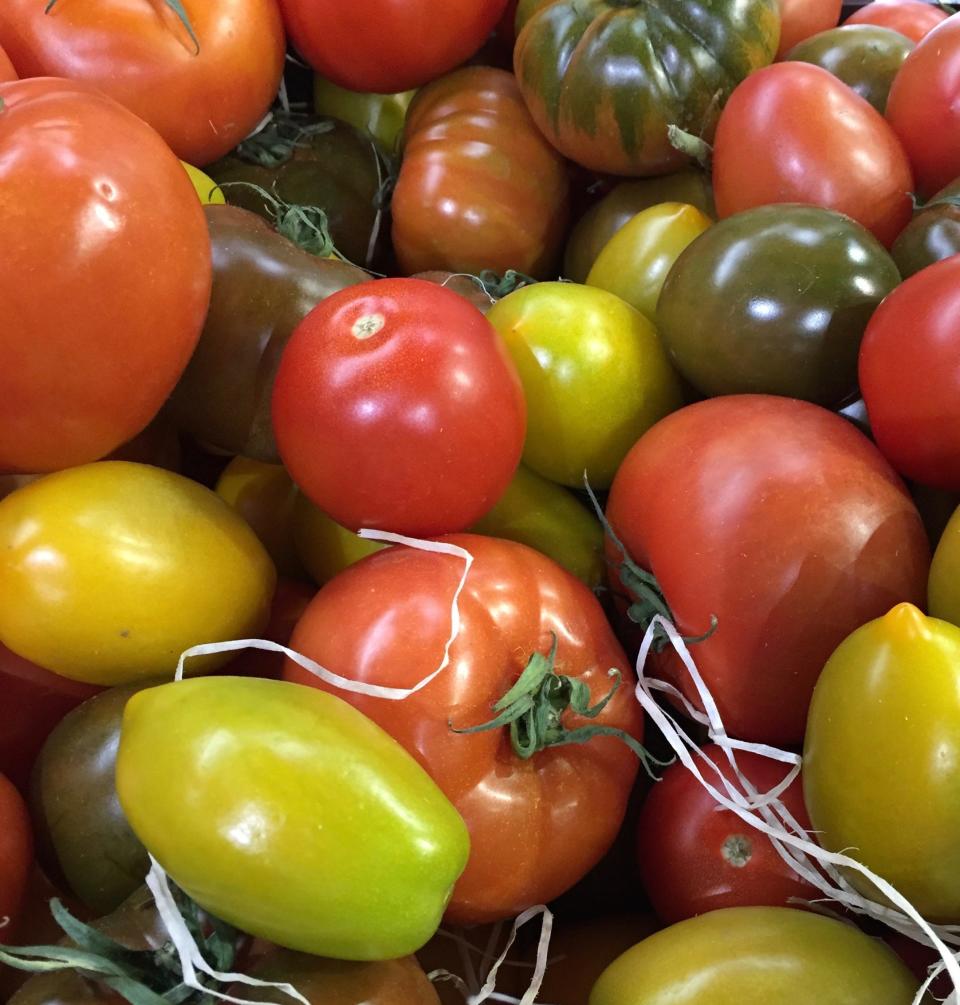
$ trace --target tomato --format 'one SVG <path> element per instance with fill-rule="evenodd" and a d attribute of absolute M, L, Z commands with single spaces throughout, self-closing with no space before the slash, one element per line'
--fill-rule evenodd
<path fill-rule="evenodd" d="M 382 543 L 361 538 L 333 520 L 301 493 L 297 491 L 292 520 L 292 530 L 299 559 L 317 584 L 324 584 L 348 567 L 385 547 Z"/>
<path fill-rule="evenodd" d="M 813 913 L 785 908 L 743 907 L 710 912 L 654 934 L 618 958 L 600 977 L 589 998 L 590 1005 L 736 1005 L 810 1005 L 911 1005 L 918 986 L 916 980 L 888 947 L 847 923 Z"/>
<path fill-rule="evenodd" d="M 956 342 L 954 320 L 960 305 L 960 258 L 953 257 L 922 270 L 897 288 L 873 315 L 862 343 L 859 367 L 860 382 L 877 445 L 898 471 L 928 486 L 960 491 L 960 402 L 957 396 L 960 385 L 960 347 Z"/>
<path fill-rule="evenodd" d="M 204 172 L 190 164 L 182 162 L 184 168 L 193 185 L 200 200 L 203 205 L 222 204 L 226 201 L 223 192 L 215 182 Z"/>
<path fill-rule="evenodd" d="M 115 775 L 121 805 L 134 831 L 180 887 L 214 915 L 250 933 L 290 949 L 351 960 L 391 959 L 414 952 L 433 934 L 469 852 L 463 821 L 424 771 L 390 737 L 344 702 L 318 691 L 283 682 L 247 678 L 215 677 L 188 680 L 142 691 L 127 702 Z"/>
<path fill-rule="evenodd" d="M 15 787 L 4 775 L 0 774 L 0 873 L 0 944 L 11 941 L 10 937 L 16 933 L 15 924 L 27 884 L 28 873 L 32 862 L 32 838 L 28 812 L 22 798 Z"/>
<path fill-rule="evenodd" d="M 528 431 L 523 457 L 529 468 L 554 482 L 582 488 L 585 470 L 594 488 L 608 488 L 624 455 L 643 432 L 682 403 L 680 388 L 650 321 L 616 296 L 603 290 L 567 283 L 540 283 L 514 292 L 494 306 L 487 316 L 504 341 L 520 373 L 528 404 Z"/>
<path fill-rule="evenodd" d="M 641 176 L 664 174 L 686 166 L 686 158 L 668 141 L 667 128 L 673 124 L 710 141 L 723 103 L 741 80 L 773 59 L 779 39 L 778 0 L 748 0 L 734 5 L 714 1 L 692 7 L 684 0 L 670 0 L 654 5 L 636 0 L 555 0 L 521 6 L 517 23 L 520 30 L 513 56 L 516 76 L 536 124 L 555 147 L 572 160 L 594 171 Z"/>
<path fill-rule="evenodd" d="M 960 626 L 960 579 L 957 575 L 957 571 L 960 566 L 960 510 L 955 508 L 938 542 L 931 567 L 928 585 L 928 604 L 930 615 Z"/>
<path fill-rule="evenodd" d="M 846 20 L 846 24 L 868 24 L 879 25 L 894 30 L 918 43 L 932 30 L 950 15 L 936 3 L 925 0 L 873 0 L 857 10 Z"/>
<path fill-rule="evenodd" d="M 419 91 L 408 113 L 404 137 L 404 155 L 392 200 L 393 240 L 401 268 L 408 273 L 437 269 L 474 273 L 489 269 L 499 273 L 512 269 L 541 278 L 551 273 L 559 255 L 566 226 L 568 185 L 565 163 L 538 131 L 525 106 L 514 77 L 506 71 L 485 67 L 466 67 Z"/>
<path fill-rule="evenodd" d="M 159 409 L 189 358 L 202 326 L 210 291 L 210 249 L 196 195 L 181 165 L 156 134 L 126 110 L 86 85 L 52 80 L 26 80 L 0 86 L 0 244 L 4 249 L 4 267 L 0 273 L 0 299 L 4 320 L 0 349 L 0 372 L 4 373 L 0 412 L 0 471 L 38 472 L 90 461 L 105 455 L 145 427 Z"/>
<path fill-rule="evenodd" d="M 891 253 L 904 279 L 908 278 L 930 265 L 960 253 L 960 178 L 936 194 L 916 211 L 912 220 L 902 232 L 893 246 Z"/>
<path fill-rule="evenodd" d="M 923 39 L 903 65 L 891 88 L 887 109 L 887 119 L 899 138 L 910 159 L 920 195 L 926 196 L 940 189 L 960 176 L 960 19 L 950 18 Z"/>
<path fill-rule="evenodd" d="M 343 4 L 340 0 L 280 0 L 280 6 L 289 36 L 297 50 L 317 72 L 342 87 L 359 92 L 393 93 L 421 86 L 458 66 L 480 48 L 502 14 L 508 0 L 370 0 L 362 5 Z"/>
<path fill-rule="evenodd" d="M 851 631 L 903 599 L 922 604 L 929 563 L 929 547 L 920 517 L 902 484 L 872 444 L 847 421 L 815 405 L 773 396 L 747 395 L 718 398 L 692 405 L 661 421 L 637 443 L 618 472 L 607 505 L 607 518 L 635 562 L 655 575 L 681 633 L 697 637 L 718 620 L 713 635 L 693 647 L 693 655 L 731 736 L 780 744 L 800 742 L 813 686 L 830 653 Z M 660 667 L 696 705 L 699 699 L 688 675 L 671 655 L 663 653 Z"/>
<path fill-rule="evenodd" d="M 781 19 L 781 31 L 777 58 L 781 58 L 793 47 L 814 35 L 835 27 L 839 22 L 843 0 L 779 0 Z"/>
<path fill-rule="evenodd" d="M 177 474 L 128 462 L 103 462 L 58 472 L 18 490 L 0 503 L 0 639 L 15 652 L 65 677 L 103 685 L 126 683 L 174 672 L 180 652 L 195 644 L 256 634 L 265 624 L 275 581 L 273 565 L 248 525 L 212 492 Z M 192 662 L 193 672 L 225 661 L 218 656 Z"/>
<path fill-rule="evenodd" d="M 314 109 L 317 115 L 334 117 L 349 124 L 373 137 L 386 152 L 393 152 L 397 149 L 409 105 L 416 91 L 407 90 L 392 94 L 361 93 L 343 88 L 319 76 L 315 76 L 313 89 Z"/>
<path fill-rule="evenodd" d="M 615 234 L 600 252 L 586 279 L 586 285 L 601 288 L 615 294 L 642 313 L 650 322 L 655 322 L 657 304 L 664 281 L 677 259 L 687 246 L 711 226 L 712 220 L 693 205 L 672 202 L 658 205 L 639 213 Z"/>
<path fill-rule="evenodd" d="M 664 284 L 656 314 L 657 327 L 671 360 L 682 375 L 704 394 L 770 393 L 800 398 L 835 407 L 854 397 L 857 387 L 857 361 L 861 338 L 875 308 L 901 281 L 891 256 L 869 232 L 849 218 L 808 205 L 760 206 L 721 221 L 693 242 L 679 257 Z"/>
<path fill-rule="evenodd" d="M 135 113 L 155 129 L 180 158 L 202 167 L 232 149 L 256 126 L 276 95 L 284 63 L 284 37 L 276 5 L 270 0 L 232 0 L 215 8 L 199 0 L 181 0 L 194 37 L 167 4 L 131 4 L 123 0 L 101 0 L 93 7 L 61 0 L 53 7 L 30 0 L 5 0 L 0 16 L 0 41 L 22 77 L 64 77 L 89 83 Z M 151 251 L 159 246 L 156 239 L 149 242 Z"/>
<path fill-rule="evenodd" d="M 9 58 L 6 54 L 2 47 L 0 47 L 0 83 L 13 81 L 19 78 Z"/>
<path fill-rule="evenodd" d="M 911 604 L 899 604 L 881 618 L 862 626 L 840 645 L 827 662 L 814 693 L 804 751 L 804 792 L 811 819 L 822 845 L 832 850 L 854 849 L 849 854 L 896 887 L 926 919 L 953 924 L 960 920 L 960 809 L 956 797 L 960 775 L 960 627 L 924 615 Z M 878 896 L 869 881 L 853 873 L 849 881 L 872 897 Z"/>
<path fill-rule="evenodd" d="M 525 426 L 525 404 L 516 372 L 488 320 L 456 293 L 422 280 L 396 279 L 370 282 L 330 296 L 298 326 L 282 357 L 273 395 L 273 421 L 281 458 L 300 489 L 333 519 L 351 529 L 371 527 L 424 537 L 465 528 L 488 511 L 504 492 L 520 460 Z"/>
<path fill-rule="evenodd" d="M 472 553 L 474 562 L 459 602 L 460 632 L 451 649 L 451 669 L 405 701 L 391 702 L 342 691 L 342 697 L 386 729 L 419 760 L 464 817 L 472 839 L 471 859 L 453 894 L 446 918 L 451 923 L 475 924 L 509 917 L 534 904 L 548 902 L 581 878 L 610 847 L 622 821 L 637 768 L 637 756 L 618 738 L 600 737 L 583 744 L 541 750 L 525 760 L 513 752 L 506 728 L 466 735 L 450 730 L 475 726 L 492 718 L 491 706 L 511 688 L 534 653 L 548 653 L 552 632 L 557 641 L 557 670 L 586 684 L 593 704 L 611 691 L 610 668 L 618 668 L 624 683 L 595 721 L 639 736 L 643 725 L 632 691 L 633 673 L 599 606 L 587 587 L 538 552 L 517 543 L 461 534 L 444 539 Z M 409 688 L 436 668 L 450 628 L 450 601 L 462 573 L 462 562 L 453 556 L 391 547 L 348 569 L 321 590 L 297 626 L 292 648 L 351 680 Z M 289 661 L 285 678 L 327 690 L 327 685 Z M 563 720 L 571 729 L 588 723 L 568 710 Z"/>

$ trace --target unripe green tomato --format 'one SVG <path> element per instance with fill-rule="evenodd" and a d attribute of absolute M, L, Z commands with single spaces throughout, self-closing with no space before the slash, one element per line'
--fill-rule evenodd
<path fill-rule="evenodd" d="M 317 115 L 329 115 L 346 122 L 375 138 L 387 153 L 396 151 L 405 122 L 407 110 L 416 92 L 412 90 L 390 94 L 379 94 L 355 92 L 341 87 L 319 76 L 314 77 L 314 106 Z"/>

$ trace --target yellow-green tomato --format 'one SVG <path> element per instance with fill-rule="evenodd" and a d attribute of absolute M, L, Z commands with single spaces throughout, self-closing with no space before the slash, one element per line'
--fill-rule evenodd
<path fill-rule="evenodd" d="M 631 306 L 607 291 L 573 283 L 547 282 L 520 288 L 494 305 L 487 316 L 503 339 L 518 370 L 527 402 L 527 434 L 523 457 L 525 464 L 548 480 L 580 488 L 586 470 L 593 488 L 608 488 L 625 454 L 649 427 L 682 404 L 680 386 L 651 323 Z"/>
<path fill-rule="evenodd" d="M 335 521 L 310 501 L 306 496 L 298 491 L 293 510 L 292 525 L 295 548 L 300 561 L 316 583 L 321 586 L 353 564 L 386 546 L 382 543 L 360 537 Z"/>
<path fill-rule="evenodd" d="M 594 986 L 588 1005 L 911 1005 L 919 983 L 885 943 L 867 936 L 854 926 L 813 913 L 788 908 L 740 907 L 708 912 L 658 932 L 628 950 L 607 968 Z"/>
<path fill-rule="evenodd" d="M 225 204 L 225 196 L 218 184 L 203 171 L 186 162 L 180 161 L 194 186 L 201 203 L 205 205 L 220 205 Z"/>
<path fill-rule="evenodd" d="M 635 308 L 651 321 L 655 323 L 657 302 L 668 273 L 682 252 L 714 222 L 695 206 L 670 201 L 640 212 L 612 237 L 600 253 L 589 273 L 585 284 L 603 289 L 615 294 Z"/>
<path fill-rule="evenodd" d="M 854 632 L 833 652 L 818 681 L 810 708 L 805 745 L 803 778 L 806 806 L 822 844 L 832 850 L 850 849 L 850 855 L 895 886 L 925 917 L 939 922 L 960 923 L 960 627 L 927 616 L 906 602 Z M 866 881 L 851 873 L 849 880 L 867 893 L 878 896 Z"/>
<path fill-rule="evenodd" d="M 181 652 L 196 644 L 257 635 L 266 625 L 277 574 L 268 555 L 247 523 L 210 490 L 178 474 L 147 465 L 120 461 L 89 464 L 52 474 L 19 489 L 0 501 L 0 641 L 19 655 L 67 678 L 105 686 L 125 684 L 173 673 Z M 230 658 L 230 654 L 190 661 L 191 672 L 214 668 Z"/>
<path fill-rule="evenodd" d="M 928 588 L 928 603 L 929 611 L 932 616 L 960 626 L 960 509 L 956 509 L 950 518 L 937 544 L 929 575 Z"/>
<path fill-rule="evenodd" d="M 378 94 L 349 91 L 319 76 L 314 77 L 314 103 L 316 114 L 333 116 L 352 125 L 376 139 L 386 152 L 392 152 L 397 148 L 409 105 L 416 91 L 412 90 L 389 94 Z"/>
<path fill-rule="evenodd" d="M 207 677 L 167 684 L 138 693 L 126 705 L 117 762 L 117 789 L 123 810 L 135 833 L 177 884 L 210 913 L 249 933 L 289 949 L 347 960 L 381 960 L 405 956 L 420 948 L 436 931 L 453 887 L 468 859 L 469 841 L 464 821 L 419 764 L 389 735 L 340 698 L 299 684 L 255 678 Z"/>

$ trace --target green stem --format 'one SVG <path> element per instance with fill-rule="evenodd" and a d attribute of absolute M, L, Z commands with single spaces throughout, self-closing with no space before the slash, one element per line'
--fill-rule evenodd
<path fill-rule="evenodd" d="M 702 169 L 708 173 L 711 171 L 713 149 L 709 143 L 675 125 L 668 125 L 668 139 L 673 147 L 698 163 Z"/>
<path fill-rule="evenodd" d="M 200 51 L 200 45 L 191 22 L 181 1 L 182 0 L 164 0 L 167 6 L 177 17 L 183 25 L 195 47 L 195 55 L 199 55 Z M 49 0 L 45 8 L 45 14 L 50 14 L 53 9 L 60 0 Z"/>
<path fill-rule="evenodd" d="M 483 270 L 477 277 L 484 290 L 493 298 L 498 300 L 523 287 L 536 284 L 537 280 L 516 270 L 508 269 L 502 277 L 492 270 Z"/>

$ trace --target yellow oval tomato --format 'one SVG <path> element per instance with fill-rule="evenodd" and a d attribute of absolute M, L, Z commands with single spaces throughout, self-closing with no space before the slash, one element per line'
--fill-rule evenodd
<path fill-rule="evenodd" d="M 194 186 L 201 203 L 205 205 L 225 204 L 225 196 L 218 184 L 203 171 L 184 161 L 180 161 Z"/>
<path fill-rule="evenodd" d="M 350 124 L 376 139 L 385 151 L 392 152 L 397 148 L 400 135 L 403 129 L 408 108 L 416 92 L 412 90 L 389 94 L 361 93 L 347 90 L 319 76 L 314 77 L 314 107 L 318 115 L 330 115 Z"/>
<path fill-rule="evenodd" d="M 928 601 L 929 611 L 932 616 L 960 626 L 960 509 L 956 509 L 950 518 L 937 544 L 929 575 L 928 588 Z"/>
<path fill-rule="evenodd" d="M 493 306 L 487 316 L 502 337 L 519 372 L 527 403 L 527 433 L 523 458 L 528 467 L 551 481 L 580 488 L 586 470 L 593 488 L 608 488 L 624 456 L 646 429 L 682 404 L 681 389 L 652 325 L 642 314 L 608 291 L 572 283 L 544 282 L 518 289 Z"/>
<path fill-rule="evenodd" d="M 323 585 L 351 565 L 385 547 L 382 543 L 362 538 L 339 524 L 316 506 L 306 496 L 298 492 L 293 510 L 292 525 L 295 548 L 300 561 L 318 585 Z"/>
<path fill-rule="evenodd" d="M 601 251 L 587 277 L 586 284 L 614 293 L 642 313 L 650 322 L 655 322 L 657 302 L 668 273 L 682 252 L 713 223 L 708 216 L 692 205 L 668 201 L 639 213 L 614 235 Z"/>
<path fill-rule="evenodd" d="M 247 524 L 211 491 L 180 475 L 146 465 L 116 461 L 91 464 L 54 473 L 19 489 L 0 501 L 0 641 L 17 654 L 65 677 L 99 685 L 124 684 L 172 673 L 183 650 L 196 644 L 259 634 L 266 624 L 277 575 L 267 553 Z M 188 668 L 194 673 L 224 663 L 231 654 L 191 661 Z"/>

